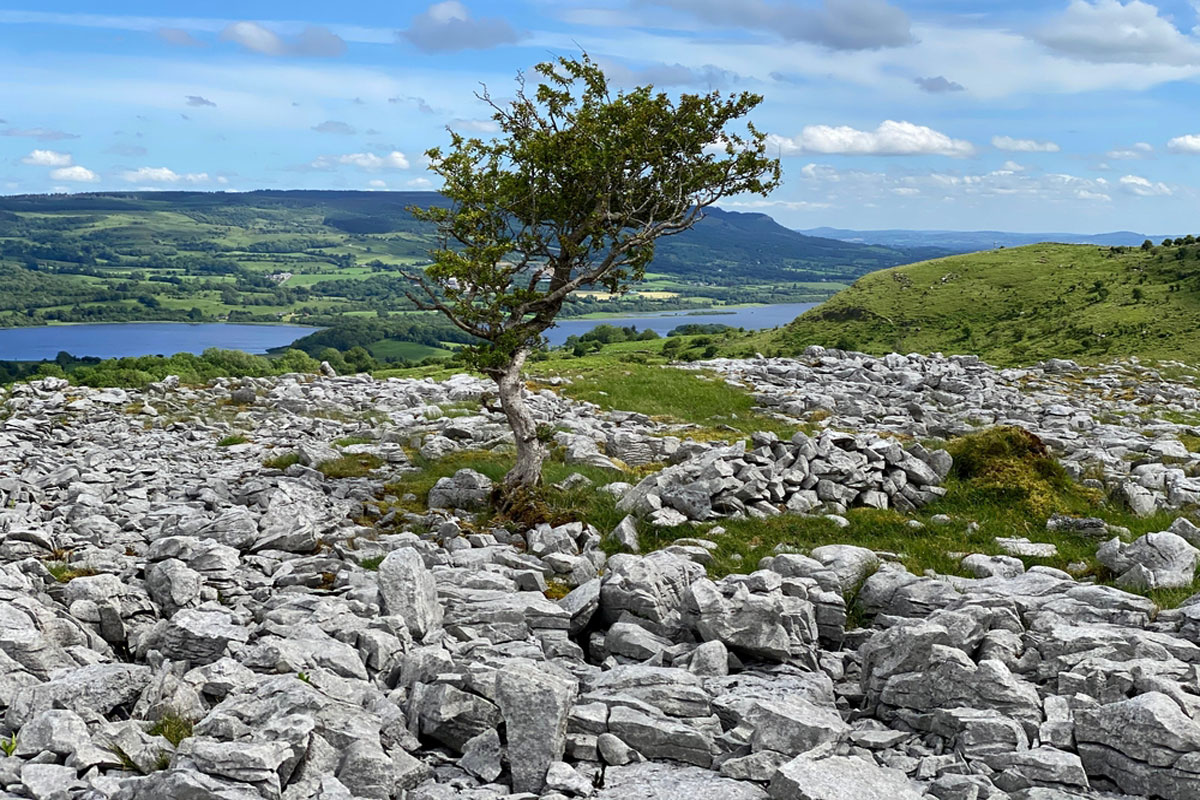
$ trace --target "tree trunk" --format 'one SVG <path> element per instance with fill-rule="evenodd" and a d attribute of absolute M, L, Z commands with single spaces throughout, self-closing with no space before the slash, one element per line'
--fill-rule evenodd
<path fill-rule="evenodd" d="M 500 402 L 516 441 L 517 459 L 512 469 L 505 475 L 504 486 L 506 490 L 540 485 L 542 477 L 541 468 L 547 451 L 537 435 L 537 425 L 525 401 L 525 387 L 521 379 L 521 370 L 529 352 L 523 349 L 518 351 L 505 369 L 491 375 L 498 386 L 498 393 Z"/>

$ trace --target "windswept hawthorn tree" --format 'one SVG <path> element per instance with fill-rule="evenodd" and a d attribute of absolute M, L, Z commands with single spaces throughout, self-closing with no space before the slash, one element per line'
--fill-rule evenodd
<path fill-rule="evenodd" d="M 409 209 L 417 218 L 437 224 L 440 240 L 425 271 L 404 273 L 416 284 L 409 296 L 421 309 L 436 310 L 482 342 L 465 350 L 468 363 L 496 381 L 498 398 L 515 437 L 518 458 L 503 482 L 505 492 L 539 485 L 546 450 L 525 400 L 521 369 L 574 291 L 600 287 L 619 294 L 644 277 L 658 238 L 684 232 L 702 218 L 705 209 L 723 197 L 741 193 L 767 194 L 779 184 L 779 162 L 766 156 L 766 137 L 744 118 L 763 100 L 759 95 L 684 94 L 675 99 L 648 86 L 613 92 L 601 68 L 585 54 L 579 59 L 562 58 L 536 66 L 541 81 L 531 95 L 521 78 L 514 100 L 499 104 L 485 90 L 480 97 L 492 107 L 501 135 L 489 142 L 452 132 L 449 150 L 429 150 L 430 169 L 444 181 L 441 191 L 450 205 Z"/>

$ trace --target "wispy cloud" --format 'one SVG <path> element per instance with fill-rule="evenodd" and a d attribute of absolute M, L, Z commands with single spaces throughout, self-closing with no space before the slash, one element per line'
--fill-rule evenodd
<path fill-rule="evenodd" d="M 906 46 L 914 42 L 909 17 L 903 10 L 882 0 L 826 0 L 818 7 L 792 0 L 770 3 L 765 0 L 745 0 L 735 3 L 724 0 L 646 0 L 650 4 L 664 6 L 692 15 L 711 24 L 725 28 L 750 28 L 776 35 L 788 40 L 808 42 L 837 50 L 857 51 Z"/>
<path fill-rule="evenodd" d="M 408 29 L 397 33 L 400 37 L 426 52 L 448 52 L 472 49 L 487 49 L 506 44 L 512 44 L 523 38 L 506 20 L 497 17 L 475 18 L 464 4 L 456 0 L 446 0 L 434 4 L 413 18 Z"/>
<path fill-rule="evenodd" d="M 965 91 L 966 87 L 961 84 L 939 75 L 935 77 L 920 77 L 914 78 L 914 82 L 921 90 L 931 93 L 948 93 Z"/>
<path fill-rule="evenodd" d="M 187 105 L 197 107 L 217 107 L 216 103 L 202 96 L 194 95 L 188 95 L 185 97 Z"/>
<path fill-rule="evenodd" d="M 142 167 L 135 170 L 126 171 L 122 175 L 123 180 L 132 183 L 202 183 L 210 181 L 210 176 L 206 173 L 188 173 L 180 174 L 166 167 Z"/>
<path fill-rule="evenodd" d="M 0 136 L 24 138 L 31 138 L 40 141 L 56 141 L 74 139 L 80 138 L 77 134 L 68 133 L 60 130 L 44 128 L 38 128 L 22 129 L 10 128 L 0 132 Z"/>
<path fill-rule="evenodd" d="M 343 55 L 346 50 L 346 42 L 339 36 L 322 26 L 308 26 L 296 36 L 286 39 L 274 31 L 256 22 L 241 21 L 225 26 L 220 35 L 221 40 L 233 42 L 252 52 L 273 56 L 332 57 Z"/>
<path fill-rule="evenodd" d="M 321 133 L 340 135 L 352 135 L 358 132 L 356 129 L 346 122 L 335 120 L 327 120 L 312 127 L 312 130 Z"/>
<path fill-rule="evenodd" d="M 991 139 L 992 146 L 999 150 L 1011 152 L 1032 152 L 1055 153 L 1059 152 L 1061 148 L 1057 143 L 1050 141 L 1041 141 L 1030 139 L 1023 139 L 1006 136 L 996 136 Z"/>

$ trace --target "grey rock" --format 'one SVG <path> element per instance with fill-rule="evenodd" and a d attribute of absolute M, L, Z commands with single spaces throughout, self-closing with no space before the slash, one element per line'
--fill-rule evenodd
<path fill-rule="evenodd" d="M 402 548 L 389 553 L 379 566 L 377 577 L 385 611 L 401 617 L 416 638 L 421 639 L 442 625 L 444 611 L 438 601 L 436 583 L 421 557 L 413 548 Z"/>
<path fill-rule="evenodd" d="M 149 667 L 129 664 L 96 664 L 82 667 L 62 677 L 20 689 L 15 694 L 6 712 L 6 721 L 10 728 L 19 729 L 41 709 L 64 708 L 81 714 L 90 712 L 106 715 L 118 707 L 134 701 L 152 678 Z"/>
<path fill-rule="evenodd" d="M 1080 708 L 1075 711 L 1075 728 L 1079 756 L 1088 775 L 1107 777 L 1123 791 L 1133 794 L 1181 798 L 1200 797 L 1200 771 L 1195 767 L 1196 753 L 1200 751 L 1200 726 L 1186 715 L 1172 699 L 1160 692 L 1150 692 L 1123 701 L 1091 708 Z"/>
<path fill-rule="evenodd" d="M 835 710 L 822 708 L 800 697 L 796 697 L 770 703 L 756 702 L 744 719 L 745 723 L 753 728 L 751 747 L 754 752 L 773 751 L 792 757 L 828 744 L 835 744 L 847 736 L 850 729 Z"/>
<path fill-rule="evenodd" d="M 501 759 L 502 755 L 501 742 L 497 730 L 486 730 L 466 742 L 463 748 L 463 756 L 459 763 L 460 767 L 475 776 L 486 782 L 495 781 L 502 771 Z"/>
<path fill-rule="evenodd" d="M 1194 582 L 1197 564 L 1200 560 L 1200 552 L 1179 535 L 1169 532 L 1147 533 L 1128 545 L 1124 545 L 1117 537 L 1103 544 L 1097 552 L 1097 560 L 1118 575 L 1117 584 L 1127 588 L 1144 590 L 1162 588 L 1177 588 L 1189 586 Z"/>
<path fill-rule="evenodd" d="M 565 750 L 568 713 L 578 690 L 577 682 L 541 668 L 534 664 L 516 662 L 507 665 L 496 674 L 496 694 L 507 731 L 508 755 L 513 776 L 513 790 L 520 792 L 540 792 L 544 787 L 547 770 L 552 763 L 560 761 Z"/>
<path fill-rule="evenodd" d="M 619 767 L 610 767 L 605 774 L 605 788 L 594 796 L 598 800 L 718 800 L 765 800 L 767 794 L 755 784 L 728 779 L 706 769 L 669 763 L 648 762 Z"/>
<path fill-rule="evenodd" d="M 864 800 L 868 798 L 888 798 L 892 800 L 917 800 L 923 795 L 901 771 L 881 767 L 858 758 L 839 756 L 817 759 L 801 755 L 781 767 L 772 779 L 769 788 L 769 796 L 775 800 Z"/>

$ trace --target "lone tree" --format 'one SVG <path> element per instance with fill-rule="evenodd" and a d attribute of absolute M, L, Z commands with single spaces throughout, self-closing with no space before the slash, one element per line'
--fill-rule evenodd
<path fill-rule="evenodd" d="M 481 342 L 462 351 L 467 363 L 492 378 L 517 446 L 517 461 L 504 480 L 503 494 L 539 484 L 546 449 L 524 397 L 521 369 L 574 291 L 596 287 L 619 294 L 643 278 L 658 238 L 683 232 L 701 220 L 705 208 L 725 196 L 741 193 L 769 194 L 779 183 L 779 161 L 767 157 L 765 136 L 747 121 L 741 130 L 729 129 L 762 101 L 759 95 L 684 94 L 675 100 L 649 86 L 613 93 L 601 68 L 586 55 L 537 65 L 541 81 L 531 94 L 520 76 L 514 100 L 495 102 L 485 89 L 479 97 L 490 105 L 501 135 L 489 142 L 452 132 L 449 151 L 429 150 L 430 170 L 443 179 L 442 193 L 450 205 L 409 209 L 419 219 L 436 223 L 440 239 L 424 272 L 404 273 L 416 285 L 408 296 L 421 309 L 438 311 Z"/>

